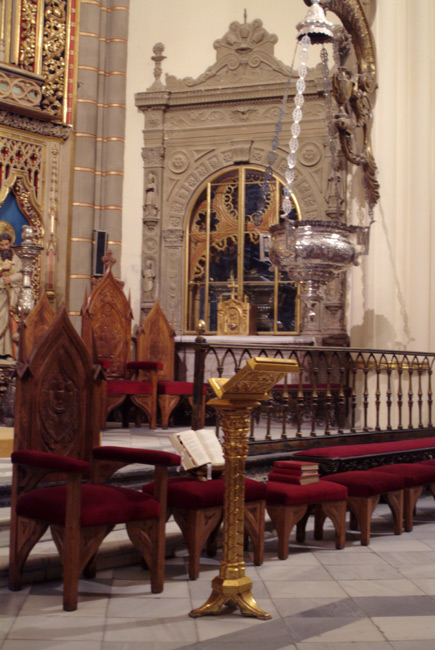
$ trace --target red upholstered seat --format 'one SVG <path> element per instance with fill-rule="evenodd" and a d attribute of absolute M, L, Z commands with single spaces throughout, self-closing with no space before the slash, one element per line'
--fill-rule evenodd
<path fill-rule="evenodd" d="M 428 465 L 435 467 L 435 459 L 429 459 L 421 461 L 421 464 Z"/>
<path fill-rule="evenodd" d="M 80 527 L 84 527 L 123 523 L 148 519 L 158 519 L 160 512 L 160 504 L 152 497 L 133 490 L 120 487 L 87 484 L 82 486 L 81 493 L 82 497 L 80 517 Z M 19 516 L 45 521 L 51 525 L 65 526 L 66 502 L 66 486 L 57 486 L 52 488 L 34 490 L 19 497 L 17 501 L 16 511 Z"/>
<path fill-rule="evenodd" d="M 422 463 L 400 463 L 388 465 L 384 465 L 372 469 L 371 471 L 393 474 L 402 478 L 404 482 L 404 487 L 411 487 L 428 484 L 434 482 L 435 482 L 435 465 L 425 465 L 423 461 Z"/>
<path fill-rule="evenodd" d="M 400 463 L 389 465 L 385 465 L 372 469 L 375 471 L 387 473 L 399 476 L 404 480 L 404 525 L 405 531 L 410 532 L 413 527 L 413 514 L 418 499 L 421 495 L 425 485 L 430 485 L 433 494 L 435 490 L 435 463 L 428 464 L 423 461 L 418 463 Z"/>
<path fill-rule="evenodd" d="M 347 488 L 343 485 L 321 480 L 316 483 L 305 485 L 301 485 L 272 481 L 266 482 L 266 504 L 289 505 L 308 504 L 346 500 L 348 495 Z"/>
<path fill-rule="evenodd" d="M 223 505 L 224 493 L 224 479 L 215 479 L 203 482 L 184 477 L 168 479 L 168 494 L 167 498 L 168 508 L 174 508 L 198 509 L 214 507 Z M 266 498 L 266 486 L 264 483 L 250 479 L 245 479 L 245 502 L 258 501 Z M 153 487 L 153 483 L 148 483 L 141 489 L 148 494 L 152 494 Z"/>
<path fill-rule="evenodd" d="M 401 534 L 402 530 L 404 491 L 404 479 L 394 474 L 371 470 L 365 471 L 352 471 L 335 474 L 321 478 L 324 480 L 342 484 L 348 488 L 348 506 L 352 513 L 351 523 L 354 528 L 358 522 L 361 532 L 361 545 L 368 545 L 370 540 L 370 529 L 372 513 L 378 504 L 382 494 L 385 498 L 392 512 L 394 523 L 394 534 Z"/>
<path fill-rule="evenodd" d="M 107 394 L 142 395 L 152 395 L 153 391 L 152 385 L 150 382 L 129 380 L 107 380 Z"/>
<path fill-rule="evenodd" d="M 126 365 L 127 369 L 136 371 L 141 370 L 148 371 L 152 370 L 153 371 L 158 371 L 163 369 L 163 363 L 156 361 L 142 361 L 129 361 Z"/>
<path fill-rule="evenodd" d="M 315 512 L 315 539 L 323 539 L 323 521 L 329 516 L 335 528 L 335 544 L 337 549 L 342 549 L 345 544 L 345 525 L 347 490 L 344 486 L 321 480 L 317 482 L 305 485 L 300 485 L 279 480 L 268 480 L 266 484 L 266 507 L 278 536 L 278 559 L 287 559 L 289 551 L 289 540 L 292 529 L 297 523 L 297 542 L 305 542 L 305 528 L 310 513 Z"/>
<path fill-rule="evenodd" d="M 224 479 L 214 479 L 207 481 L 198 481 L 187 477 L 169 478 L 167 501 L 169 514 L 173 514 L 175 520 L 181 530 L 189 552 L 189 577 L 194 580 L 199 576 L 200 562 L 200 553 L 207 542 L 208 555 L 216 554 L 216 538 L 223 517 L 224 495 Z M 263 563 L 264 545 L 264 521 L 266 486 L 261 482 L 250 479 L 245 479 L 245 502 L 244 515 L 245 531 L 251 539 L 253 544 L 253 559 L 255 564 L 259 565 Z M 153 491 L 153 482 L 143 486 L 143 491 L 150 495 Z"/>
<path fill-rule="evenodd" d="M 335 474 L 323 477 L 322 480 L 340 484 L 346 486 L 348 490 L 348 496 L 365 497 L 369 497 L 404 488 L 405 483 L 402 477 L 370 470 L 352 471 Z"/>
<path fill-rule="evenodd" d="M 343 458 L 363 455 L 365 456 L 370 455 L 412 450 L 413 449 L 421 449 L 430 448 L 435 446 L 435 437 L 425 438 L 384 442 L 349 445 L 330 446 L 322 448 L 313 448 L 296 452 L 292 455 L 296 458 L 300 456 L 313 458 L 317 457 L 322 458 Z"/>
<path fill-rule="evenodd" d="M 157 386 L 159 395 L 184 395 L 189 396 L 193 395 L 193 382 L 175 381 L 159 381 Z"/>

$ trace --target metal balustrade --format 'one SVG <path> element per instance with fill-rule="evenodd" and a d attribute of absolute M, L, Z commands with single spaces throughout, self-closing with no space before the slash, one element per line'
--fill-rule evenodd
<path fill-rule="evenodd" d="M 287 375 L 286 381 L 272 390 L 268 399 L 252 412 L 249 443 L 269 441 L 325 440 L 332 437 L 360 434 L 411 434 L 416 436 L 433 434 L 432 409 L 433 400 L 432 377 L 435 360 L 435 353 L 381 350 L 335 347 L 260 347 L 258 341 L 251 345 L 229 346 L 197 340 L 195 378 L 200 385 L 210 377 L 231 377 L 253 356 L 292 359 L 298 363 L 299 372 Z"/>

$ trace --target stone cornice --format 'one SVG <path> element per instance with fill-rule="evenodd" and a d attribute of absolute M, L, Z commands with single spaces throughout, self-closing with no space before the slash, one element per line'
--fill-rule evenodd
<path fill-rule="evenodd" d="M 215 89 L 196 89 L 168 92 L 143 92 L 135 94 L 135 105 L 141 110 L 153 109 L 190 108 L 194 106 L 212 106 L 238 103 L 247 101 L 252 102 L 281 101 L 284 93 L 285 83 L 265 84 L 253 86 L 231 87 Z M 307 81 L 307 87 L 304 95 L 307 99 L 311 95 L 317 96 L 323 94 L 323 84 L 320 78 Z"/>

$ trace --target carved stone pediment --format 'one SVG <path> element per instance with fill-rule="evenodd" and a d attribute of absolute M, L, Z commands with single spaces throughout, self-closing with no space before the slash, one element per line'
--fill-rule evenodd
<path fill-rule="evenodd" d="M 261 20 L 257 19 L 249 23 L 235 21 L 230 24 L 228 32 L 222 38 L 215 41 L 214 46 L 217 53 L 215 63 L 196 79 L 190 78 L 178 79 L 174 76 L 166 75 L 166 88 L 170 91 L 192 89 L 199 86 L 213 88 L 224 86 L 235 86 L 241 84 L 266 83 L 281 82 L 289 77 L 290 69 L 274 56 L 274 46 L 278 39 L 276 35 L 270 33 L 264 28 Z"/>

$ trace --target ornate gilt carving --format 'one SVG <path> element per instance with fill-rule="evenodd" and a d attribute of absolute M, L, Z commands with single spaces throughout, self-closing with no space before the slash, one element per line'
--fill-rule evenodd
<path fill-rule="evenodd" d="M 43 56 L 42 71 L 45 81 L 43 89 L 43 97 L 41 103 L 41 107 L 56 117 L 60 117 L 62 113 L 65 81 L 65 73 L 66 63 L 65 59 L 66 41 L 66 0 L 46 0 L 45 5 L 43 43 Z"/>
<path fill-rule="evenodd" d="M 36 40 L 36 35 L 38 12 L 38 0 L 22 0 L 20 19 L 20 33 L 19 66 L 28 71 L 35 72 Z"/>
<path fill-rule="evenodd" d="M 6 111 L 0 111 L 0 123 L 4 126 L 10 127 L 44 136 L 56 138 L 65 141 L 68 139 L 72 131 L 72 127 L 67 125 L 50 123 L 20 115 Z"/>

